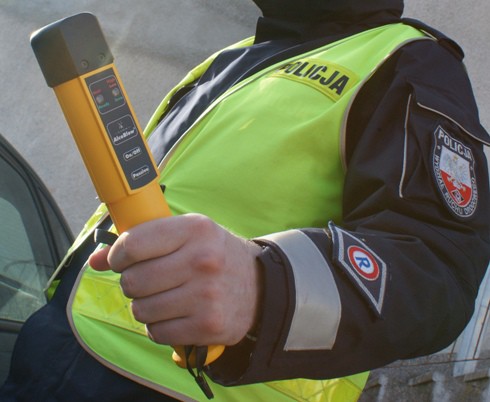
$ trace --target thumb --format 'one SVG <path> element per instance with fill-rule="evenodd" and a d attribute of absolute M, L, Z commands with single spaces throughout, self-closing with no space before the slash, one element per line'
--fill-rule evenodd
<path fill-rule="evenodd" d="M 107 258 L 111 247 L 109 246 L 98 250 L 91 254 L 88 260 L 89 265 L 94 269 L 98 271 L 105 271 L 111 269 L 108 262 Z"/>

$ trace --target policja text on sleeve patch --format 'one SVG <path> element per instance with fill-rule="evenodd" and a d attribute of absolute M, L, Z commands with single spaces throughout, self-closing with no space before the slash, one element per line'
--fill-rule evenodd
<path fill-rule="evenodd" d="M 334 261 L 338 267 L 342 268 L 352 282 L 372 307 L 377 315 L 381 318 L 385 292 L 387 272 L 387 267 L 385 262 L 370 248 L 360 239 L 348 232 L 343 230 L 330 222 L 329 227 L 333 237 L 333 257 Z"/>
<path fill-rule="evenodd" d="M 439 126 L 434 133 L 433 164 L 433 170 L 436 184 L 446 205 L 453 214 L 461 218 L 470 218 L 474 213 L 478 203 L 478 192 L 474 167 L 475 161 L 471 149 L 456 139 Z"/>

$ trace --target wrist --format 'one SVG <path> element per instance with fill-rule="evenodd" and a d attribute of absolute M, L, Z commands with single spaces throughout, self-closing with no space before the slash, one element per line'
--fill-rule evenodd
<path fill-rule="evenodd" d="M 250 326 L 245 335 L 244 339 L 248 339 L 248 340 L 253 342 L 257 341 L 257 339 L 261 323 L 262 313 L 263 308 L 264 278 L 263 269 L 259 261 L 259 257 L 263 250 L 263 246 L 253 241 L 248 241 L 251 247 L 254 262 L 255 278 L 255 287 L 256 291 L 254 313 L 252 322 Z"/>

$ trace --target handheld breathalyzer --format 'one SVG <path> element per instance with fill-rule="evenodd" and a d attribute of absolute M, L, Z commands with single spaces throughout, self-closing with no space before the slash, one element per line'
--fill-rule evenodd
<path fill-rule="evenodd" d="M 53 88 L 100 200 L 106 204 L 116 229 L 120 233 L 138 224 L 154 219 L 170 216 L 171 213 L 159 184 L 159 173 L 144 138 L 140 127 L 113 61 L 114 59 L 95 16 L 89 13 L 82 13 L 50 24 L 33 33 L 31 37 L 31 44 L 48 85 Z M 189 347 L 175 347 L 174 359 L 179 366 L 184 367 L 194 359 L 189 359 Z M 211 362 L 221 355 L 224 346 L 209 346 L 205 365 Z"/>

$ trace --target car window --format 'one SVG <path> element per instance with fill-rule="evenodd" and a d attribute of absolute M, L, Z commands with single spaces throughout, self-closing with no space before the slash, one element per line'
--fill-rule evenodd
<path fill-rule="evenodd" d="M 2 247 L 0 258 L 0 318 L 17 321 L 24 321 L 33 312 L 44 304 L 44 297 L 42 293 L 43 283 L 46 283 L 49 270 L 44 267 L 38 267 L 31 247 L 21 215 L 14 205 L 4 199 L 0 199 L 0 218 L 3 223 L 0 235 L 0 243 Z"/>
<path fill-rule="evenodd" d="M 45 188 L 31 169 L 25 165 L 25 161 L 4 142 L 0 148 L 0 320 L 22 322 L 45 303 L 44 289 L 49 278 L 71 242 L 71 234 Z"/>
<path fill-rule="evenodd" d="M 20 156 L 0 134 L 0 385 L 4 381 L 9 370 L 12 351 L 20 328 L 27 318 L 46 303 L 44 289 L 50 276 L 73 240 L 70 230 L 49 192 L 35 173 Z"/>

